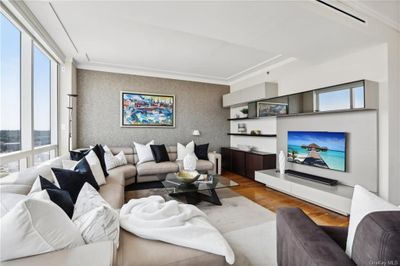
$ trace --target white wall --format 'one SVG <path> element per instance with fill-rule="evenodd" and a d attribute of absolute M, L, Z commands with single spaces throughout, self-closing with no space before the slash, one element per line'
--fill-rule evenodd
<path fill-rule="evenodd" d="M 310 65 L 299 60 L 275 70 L 268 75 L 264 74 L 256 75 L 231 85 L 231 91 L 242 89 L 261 82 L 277 82 L 279 87 L 279 95 L 284 95 L 362 79 L 366 79 L 379 82 L 380 91 L 379 94 L 380 99 L 379 114 L 379 194 L 395 203 L 400 204 L 400 176 L 399 172 L 400 158 L 398 151 L 400 148 L 399 140 L 400 136 L 399 119 L 400 115 L 398 106 L 400 101 L 399 94 L 400 83 L 399 78 L 400 69 L 399 62 L 399 53 L 400 49 L 399 42 L 399 36 L 397 31 L 390 40 L 388 44 L 384 43 L 316 65 Z"/>
<path fill-rule="evenodd" d="M 68 99 L 67 93 L 68 94 L 76 93 L 76 68 L 72 61 L 60 64 L 59 89 L 58 98 L 59 96 L 59 124 L 58 122 L 59 128 L 59 154 L 64 154 L 68 152 L 68 145 L 69 137 L 68 139 L 69 120 Z M 76 108 L 76 99 L 72 99 L 74 109 L 72 115 L 72 142 L 71 149 L 76 148 L 77 131 L 76 128 L 77 121 Z"/>

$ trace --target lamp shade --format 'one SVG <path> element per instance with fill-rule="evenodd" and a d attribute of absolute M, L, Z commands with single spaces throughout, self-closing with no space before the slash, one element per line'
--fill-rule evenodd
<path fill-rule="evenodd" d="M 195 136 L 200 136 L 200 131 L 198 130 L 193 130 L 193 131 L 192 135 Z"/>

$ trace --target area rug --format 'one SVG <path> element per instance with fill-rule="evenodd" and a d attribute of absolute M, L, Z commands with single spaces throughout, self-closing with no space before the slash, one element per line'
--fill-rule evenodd
<path fill-rule="evenodd" d="M 201 202 L 197 206 L 208 215 L 210 221 L 214 226 L 218 228 L 230 244 L 237 258 L 235 265 L 240 266 L 252 265 L 255 266 L 272 266 L 277 265 L 276 260 L 276 217 L 274 213 L 229 189 L 221 189 L 217 191 L 223 206 L 218 206 L 205 202 Z M 161 195 L 167 200 L 173 199 L 162 189 L 151 189 L 147 190 L 142 190 L 126 192 L 126 199 L 142 197 L 153 195 Z M 184 200 L 179 198 L 178 200 Z"/>

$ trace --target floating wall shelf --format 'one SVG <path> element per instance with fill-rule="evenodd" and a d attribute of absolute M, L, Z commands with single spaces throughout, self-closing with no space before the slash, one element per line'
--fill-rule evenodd
<path fill-rule="evenodd" d="M 255 137 L 276 137 L 276 134 L 262 134 L 256 135 L 245 133 L 227 133 L 227 135 L 236 136 L 240 136 Z"/>

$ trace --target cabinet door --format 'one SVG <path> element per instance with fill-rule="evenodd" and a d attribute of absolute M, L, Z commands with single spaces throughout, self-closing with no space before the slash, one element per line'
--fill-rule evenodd
<path fill-rule="evenodd" d="M 231 150 L 227 148 L 221 148 L 222 165 L 221 163 L 222 170 L 223 169 L 228 171 L 232 171 L 231 162 Z"/>
<path fill-rule="evenodd" d="M 243 176 L 245 176 L 246 172 L 245 167 L 246 169 L 245 160 L 245 152 L 240 151 L 232 150 L 232 170 L 233 172 Z"/>
<path fill-rule="evenodd" d="M 255 171 L 258 170 L 263 170 L 263 156 L 261 155 L 246 153 L 246 177 L 253 179 L 255 178 Z"/>

